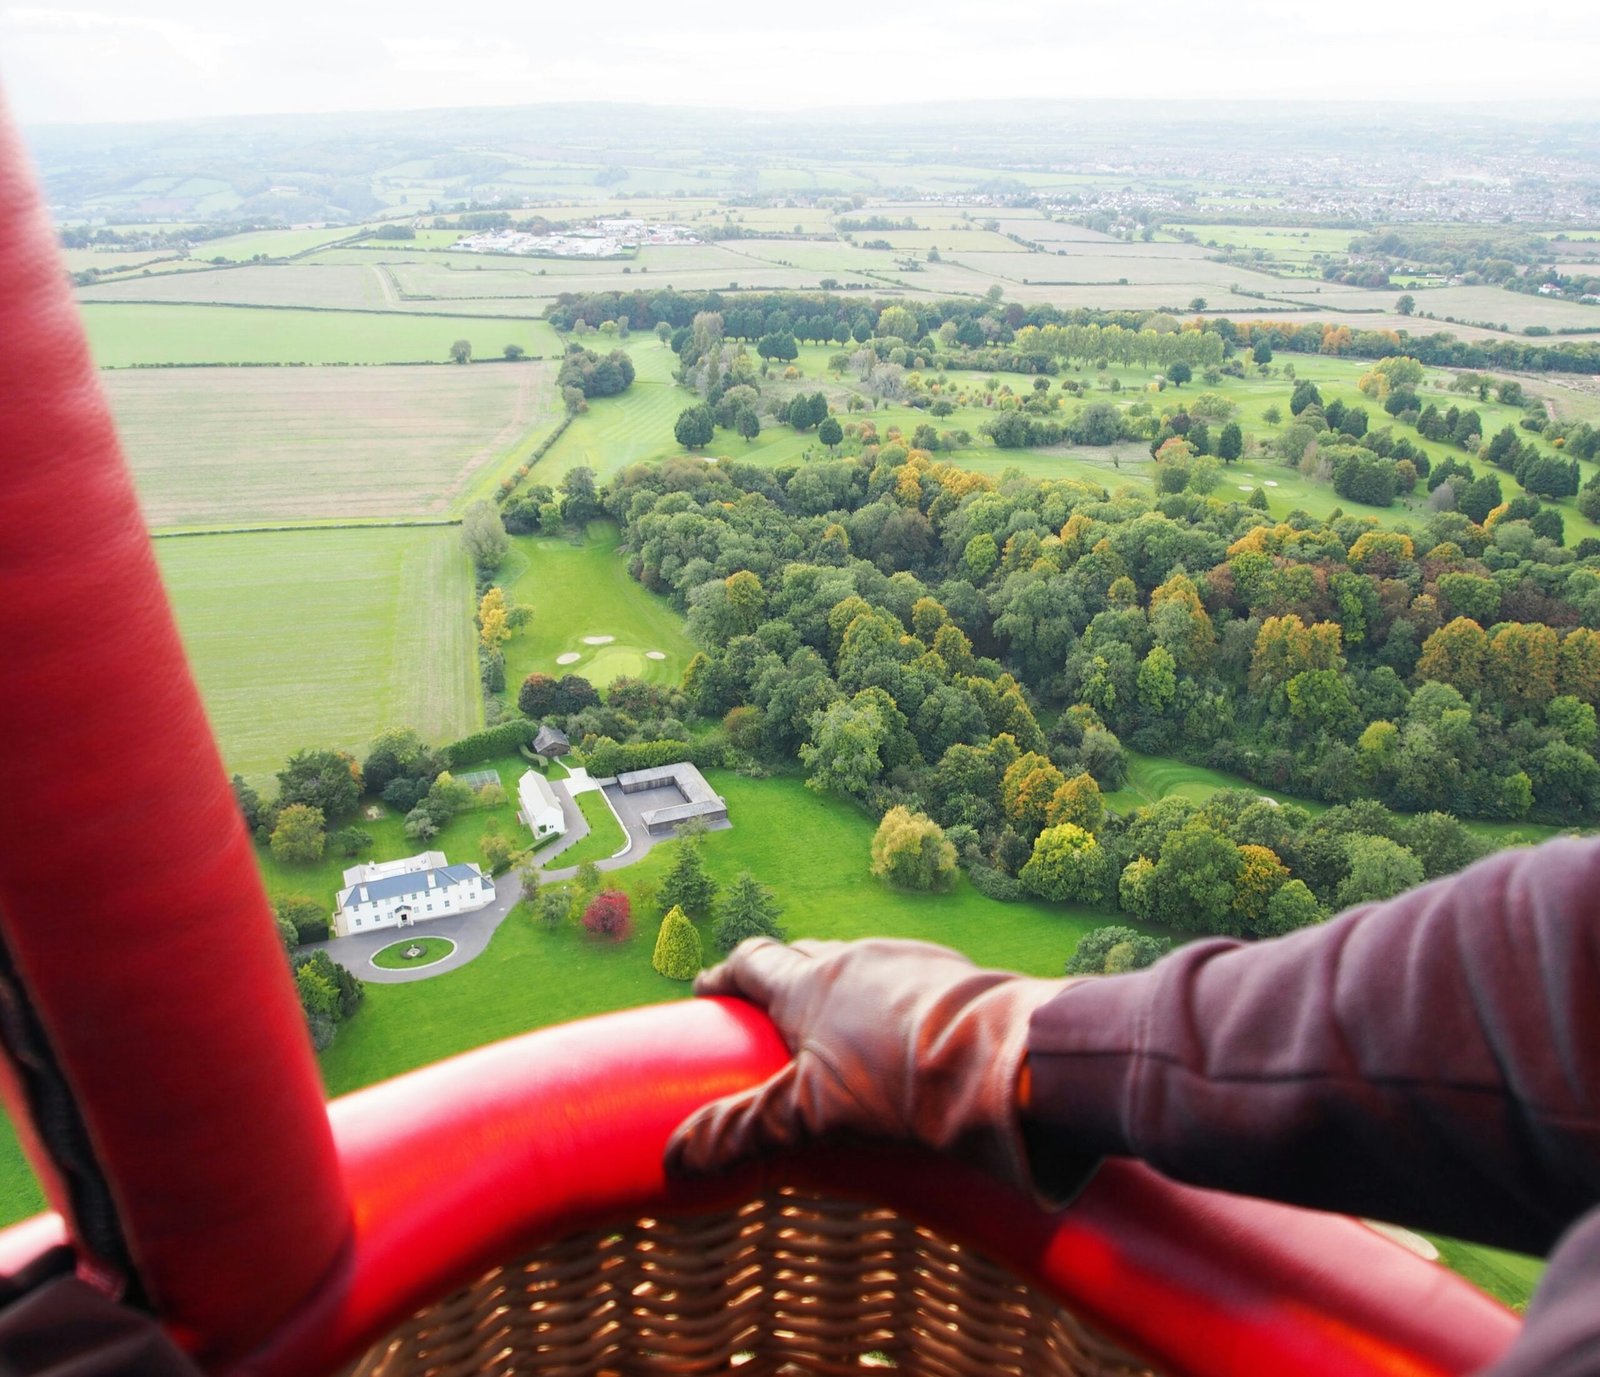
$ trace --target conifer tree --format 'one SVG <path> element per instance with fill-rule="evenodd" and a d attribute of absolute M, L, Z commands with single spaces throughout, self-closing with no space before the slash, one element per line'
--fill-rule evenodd
<path fill-rule="evenodd" d="M 680 906 L 673 905 L 663 918 L 652 958 L 653 967 L 659 973 L 670 979 L 682 981 L 692 980 L 700 969 L 702 962 L 702 946 L 699 934 Z"/>

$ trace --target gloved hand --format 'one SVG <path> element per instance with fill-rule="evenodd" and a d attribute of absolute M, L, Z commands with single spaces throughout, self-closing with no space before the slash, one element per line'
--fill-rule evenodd
<path fill-rule="evenodd" d="M 667 1171 L 680 1176 L 704 1176 L 761 1153 L 824 1140 L 883 1139 L 914 1142 L 969 1162 L 1025 1189 L 1032 1188 L 1016 1096 L 1031 1012 L 1061 991 L 1064 983 L 981 969 L 953 950 L 915 941 L 798 942 L 790 946 L 756 937 L 741 944 L 727 961 L 696 979 L 696 994 L 740 996 L 768 1012 L 795 1056 L 790 1064 L 763 1084 L 705 1107 L 682 1123 L 667 1146 Z"/>

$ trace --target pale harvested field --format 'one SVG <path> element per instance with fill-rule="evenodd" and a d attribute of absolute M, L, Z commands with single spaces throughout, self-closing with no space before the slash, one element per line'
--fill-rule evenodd
<path fill-rule="evenodd" d="M 267 306 L 312 306 L 336 309 L 393 309 L 401 304 L 396 294 L 381 281 L 375 268 L 295 263 L 288 265 L 260 265 L 124 279 L 113 283 L 78 289 L 80 301 L 132 300 L 137 301 L 210 303 Z"/>
<path fill-rule="evenodd" d="M 1600 329 L 1600 307 L 1512 292 L 1492 286 L 1464 287 L 1441 288 L 1416 292 L 1417 310 L 1428 312 L 1440 318 L 1451 315 L 1463 320 L 1484 321 L 1494 324 L 1505 323 L 1514 333 L 1532 325 L 1543 325 L 1555 330 L 1566 328 Z"/>
<path fill-rule="evenodd" d="M 552 363 L 410 368 L 136 370 L 103 374 L 149 524 L 156 528 L 318 518 L 358 518 L 444 515 L 460 509 L 555 421 L 557 410 Z"/>

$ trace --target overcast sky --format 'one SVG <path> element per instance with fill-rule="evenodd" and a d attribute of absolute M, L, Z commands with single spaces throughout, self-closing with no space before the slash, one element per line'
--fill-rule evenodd
<path fill-rule="evenodd" d="M 1044 97 L 1526 99 L 1600 97 L 1600 0 L 1524 0 L 1509 6 L 1481 0 L 1403 0 L 1393 5 L 1316 3 L 1311 0 L 957 0 L 773 6 L 757 0 L 605 0 L 601 3 L 405 0 L 100 0 L 0 0 L 0 78 L 23 123 L 121 121 L 255 113 L 390 109 L 598 100 L 779 109 L 945 100 Z"/>

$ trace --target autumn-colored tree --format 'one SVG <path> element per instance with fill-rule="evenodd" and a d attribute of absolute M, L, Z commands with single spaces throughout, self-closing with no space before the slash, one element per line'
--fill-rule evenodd
<path fill-rule="evenodd" d="M 1233 912 L 1240 931 L 1248 935 L 1264 935 L 1268 907 L 1272 898 L 1289 878 L 1289 871 L 1274 851 L 1265 846 L 1245 844 L 1238 847 L 1241 863 L 1236 879 Z"/>
<path fill-rule="evenodd" d="M 619 942 L 630 936 L 632 931 L 631 908 L 628 896 L 621 891 L 605 890 L 596 895 L 584 908 L 581 921 L 585 929 L 592 934 L 606 937 Z"/>
<path fill-rule="evenodd" d="M 1214 628 L 1193 581 L 1186 574 L 1179 573 L 1171 576 L 1152 592 L 1149 609 L 1150 623 L 1158 642 L 1167 648 L 1179 670 L 1188 673 L 1198 672 L 1208 664 L 1215 637 Z"/>
<path fill-rule="evenodd" d="M 765 593 L 759 577 L 748 570 L 739 570 L 724 580 L 727 604 L 742 632 L 752 632 L 760 622 L 765 604 Z"/>
<path fill-rule="evenodd" d="M 685 982 L 694 979 L 701 967 L 703 955 L 699 933 L 680 907 L 673 905 L 663 917 L 652 957 L 653 969 L 669 979 Z"/>
<path fill-rule="evenodd" d="M 1001 804 L 1007 817 L 1031 834 L 1046 825 L 1051 802 L 1059 789 L 1066 783 L 1065 776 L 1045 755 L 1031 751 L 1018 757 L 1006 770 L 1001 780 Z"/>
<path fill-rule="evenodd" d="M 1074 824 L 1090 834 L 1097 834 L 1105 823 L 1105 809 L 1100 788 L 1092 775 L 1085 771 L 1064 782 L 1052 795 L 1046 817 L 1047 825 L 1054 826 L 1066 823 Z"/>
<path fill-rule="evenodd" d="M 1559 642 L 1556 630 L 1542 623 L 1510 623 L 1498 628 L 1490 640 L 1484 659 L 1484 679 L 1487 690 L 1513 710 L 1519 712 L 1546 704 L 1557 695 L 1558 681 Z"/>
<path fill-rule="evenodd" d="M 1352 568 L 1382 577 L 1392 577 L 1400 566 L 1413 560 L 1415 553 L 1413 541 L 1408 535 L 1385 531 L 1367 531 L 1357 538 L 1349 548 L 1347 559 Z"/>
<path fill-rule="evenodd" d="M 1558 661 L 1558 686 L 1560 692 L 1590 703 L 1600 702 L 1600 633 L 1586 628 L 1577 628 L 1567 633 L 1561 643 Z"/>
<path fill-rule="evenodd" d="M 1335 622 L 1320 622 L 1307 627 L 1298 615 L 1289 614 L 1281 617 L 1268 617 L 1262 623 L 1255 642 L 1250 673 L 1251 687 L 1267 688 L 1286 683 L 1297 674 L 1312 670 L 1334 670 L 1342 668 L 1342 628 Z"/>
<path fill-rule="evenodd" d="M 1112 873 L 1109 857 L 1088 832 L 1071 822 L 1044 828 L 1036 839 L 1031 856 L 1018 873 L 1018 879 L 1027 890 L 1044 898 L 1061 902 L 1098 903 L 1104 898 Z"/>
<path fill-rule="evenodd" d="M 1488 636 L 1477 622 L 1465 617 L 1457 617 L 1430 635 L 1424 642 L 1416 667 L 1416 678 L 1450 684 L 1466 696 L 1475 692 L 1482 686 L 1484 661 L 1488 646 Z"/>
<path fill-rule="evenodd" d="M 955 849 L 937 823 L 925 815 L 897 805 L 885 813 L 871 843 L 871 871 L 877 877 L 902 888 L 921 890 L 944 890 L 953 883 L 958 869 Z"/>
<path fill-rule="evenodd" d="M 276 860 L 294 864 L 309 864 L 320 859 L 325 846 L 324 815 L 321 809 L 300 803 L 294 803 L 282 808 L 278 813 L 275 826 L 268 843 Z"/>
<path fill-rule="evenodd" d="M 950 622 L 948 613 L 942 604 L 932 597 L 924 596 L 917 599 L 913 605 L 911 618 L 913 634 L 926 645 L 933 646 L 938 631 Z"/>
<path fill-rule="evenodd" d="M 975 665 L 972 643 L 960 627 L 948 622 L 936 628 L 931 646 L 953 676 L 970 674 Z"/>
<path fill-rule="evenodd" d="M 508 617 L 508 611 L 503 590 L 497 586 L 489 588 L 480 601 L 477 619 L 480 631 L 480 645 L 486 651 L 494 651 L 510 639 L 512 633 Z"/>

